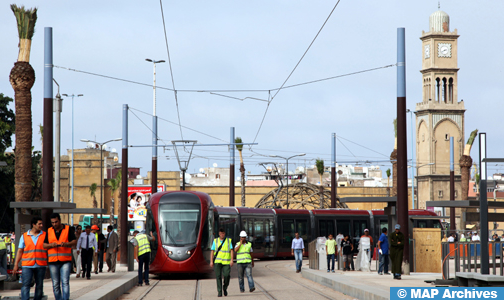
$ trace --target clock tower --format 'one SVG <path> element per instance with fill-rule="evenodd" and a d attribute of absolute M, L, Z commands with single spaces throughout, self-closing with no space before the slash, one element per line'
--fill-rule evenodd
<path fill-rule="evenodd" d="M 457 30 L 450 32 L 450 22 L 448 14 L 439 10 L 430 15 L 429 26 L 429 32 L 422 32 L 420 39 L 422 43 L 422 83 L 423 89 L 422 102 L 416 104 L 416 153 L 418 204 L 418 209 L 426 209 L 425 201 L 449 200 L 450 148 L 450 137 L 454 137 L 455 200 L 460 199 L 461 191 L 461 182 L 459 160 L 463 153 L 464 143 L 464 114 L 465 110 L 463 100 L 458 101 L 457 89 L 458 85 L 457 46 Z"/>

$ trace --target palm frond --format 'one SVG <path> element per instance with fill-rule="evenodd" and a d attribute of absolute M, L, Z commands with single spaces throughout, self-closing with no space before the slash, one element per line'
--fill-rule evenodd
<path fill-rule="evenodd" d="M 397 119 L 394 119 L 393 123 L 394 127 L 395 138 L 397 138 Z"/>
<path fill-rule="evenodd" d="M 386 170 L 386 174 L 388 178 L 389 177 L 391 176 L 391 172 L 390 168 Z"/>
<path fill-rule="evenodd" d="M 89 186 L 89 191 L 92 198 L 95 194 L 97 189 L 97 185 L 96 183 L 92 183 L 90 187 Z"/>
<path fill-rule="evenodd" d="M 234 142 L 237 143 L 243 143 L 242 139 L 240 137 L 236 137 Z M 241 152 L 243 149 L 243 145 L 236 145 L 236 149 Z"/>
<path fill-rule="evenodd" d="M 476 135 L 477 137 L 478 129 L 475 129 L 475 130 L 471 132 L 470 136 L 466 144 L 472 146 L 474 142 Z"/>
<path fill-rule="evenodd" d="M 11 8 L 16 18 L 18 30 L 19 39 L 26 39 L 31 40 L 34 34 L 35 30 L 35 26 L 37 19 L 37 8 L 27 9 L 23 6 L 19 7 L 15 4 L 11 4 Z"/>

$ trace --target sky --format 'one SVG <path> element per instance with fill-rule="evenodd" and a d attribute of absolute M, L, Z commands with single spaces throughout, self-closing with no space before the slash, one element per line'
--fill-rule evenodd
<path fill-rule="evenodd" d="M 153 65 L 144 59 L 167 60 L 157 66 L 157 106 L 159 143 L 170 145 L 172 140 L 197 140 L 199 144 L 224 144 L 229 142 L 231 126 L 245 143 L 258 143 L 251 150 L 247 145 L 243 152 L 246 170 L 255 173 L 264 171 L 258 162 L 285 161 L 268 155 L 289 156 L 304 152 L 307 156 L 291 159 L 290 171 L 297 166 L 312 166 L 318 157 L 330 165 L 332 132 L 337 134 L 337 161 L 354 165 L 356 161 L 369 161 L 385 170 L 390 167 L 388 158 L 394 147 L 393 120 L 396 116 L 396 67 L 380 68 L 396 64 L 397 27 L 406 27 L 406 59 L 407 107 L 413 110 L 422 97 L 421 61 L 422 57 L 421 33 L 429 30 L 429 15 L 438 10 L 438 1 L 407 1 L 341 0 L 308 51 L 284 86 L 378 68 L 374 70 L 315 83 L 279 90 L 314 39 L 338 1 L 162 1 L 174 85 L 178 95 L 166 88 L 173 88 L 162 17 L 159 1 L 10 1 L 28 7 L 38 7 L 38 18 L 31 51 L 31 63 L 37 75 L 32 91 L 33 146 L 41 148 L 38 126 L 43 120 L 43 83 L 44 27 L 53 27 L 54 66 L 54 79 L 60 84 L 60 94 L 85 94 L 74 100 L 74 148 L 86 147 L 81 138 L 101 142 L 122 137 L 122 104 L 129 104 L 129 145 L 150 145 L 152 136 L 153 88 Z M 488 157 L 502 157 L 503 145 L 501 122 L 504 89 L 502 69 L 504 62 L 502 37 L 504 1 L 441 1 L 441 9 L 450 15 L 450 31 L 458 29 L 458 94 L 465 104 L 465 141 L 474 128 L 487 133 Z M 18 39 L 15 18 L 7 2 L 0 5 L 0 37 L 2 41 L 0 68 L 0 92 L 14 99 L 14 93 L 7 76 L 18 56 Z M 229 152 L 227 146 L 195 147 L 188 171 L 192 173 L 215 164 L 219 167 L 229 167 Z M 71 98 L 64 98 L 61 134 L 61 153 L 72 148 Z M 152 152 L 150 148 L 129 148 L 129 167 L 141 167 L 141 176 L 150 171 Z M 159 171 L 179 170 L 174 150 L 159 148 Z M 72 71 L 66 68 L 133 81 L 143 85 Z M 411 119 L 408 113 L 408 158 L 411 158 Z M 504 172 L 504 165 L 490 165 L 489 173 Z M 183 90 L 201 91 L 220 90 L 249 90 L 241 92 L 187 92 Z M 114 142 L 107 145 L 118 150 L 120 156 L 121 142 Z M 478 160 L 477 142 L 472 149 L 472 159 Z"/>

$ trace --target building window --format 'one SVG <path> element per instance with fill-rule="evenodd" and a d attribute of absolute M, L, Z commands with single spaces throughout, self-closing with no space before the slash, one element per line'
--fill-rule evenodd
<path fill-rule="evenodd" d="M 455 200 L 458 196 L 457 189 L 456 191 L 455 189 L 454 194 Z"/>
<path fill-rule="evenodd" d="M 422 142 L 426 141 L 425 140 L 425 134 L 422 134 Z"/>
<path fill-rule="evenodd" d="M 443 197 L 443 191 L 442 190 L 438 190 L 438 197 L 441 198 Z"/>
<path fill-rule="evenodd" d="M 445 134 L 445 140 L 448 141 L 450 140 L 450 135 L 449 134 Z"/>
<path fill-rule="evenodd" d="M 215 177 L 216 179 L 220 179 L 220 174 L 216 174 Z"/>

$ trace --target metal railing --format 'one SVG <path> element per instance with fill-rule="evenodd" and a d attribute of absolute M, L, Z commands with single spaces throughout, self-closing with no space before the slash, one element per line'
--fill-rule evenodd
<path fill-rule="evenodd" d="M 476 272 L 481 271 L 481 241 L 470 242 L 442 242 L 442 266 L 443 278 L 448 279 L 450 278 L 450 264 L 454 262 L 454 267 L 455 273 L 460 272 Z M 496 242 L 488 241 L 490 274 L 504 276 L 503 252 L 504 242 Z"/>

